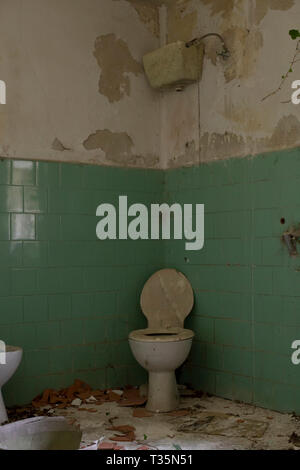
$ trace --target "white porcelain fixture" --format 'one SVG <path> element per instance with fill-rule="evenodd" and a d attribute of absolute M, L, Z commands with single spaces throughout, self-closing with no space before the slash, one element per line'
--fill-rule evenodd
<path fill-rule="evenodd" d="M 7 422 L 8 418 L 5 406 L 2 395 L 2 388 L 8 381 L 13 375 L 17 369 L 21 361 L 23 352 L 22 348 L 11 346 L 6 346 L 5 353 L 5 364 L 3 364 L 1 360 L 0 367 L 0 424 Z"/>
<path fill-rule="evenodd" d="M 194 332 L 184 328 L 184 321 L 192 309 L 194 301 L 193 290 L 187 278 L 181 273 L 173 269 L 163 269 L 152 275 L 146 283 L 141 294 L 141 308 L 148 321 L 148 328 L 131 332 L 129 336 L 129 343 L 133 354 L 138 363 L 149 372 L 148 385 L 148 399 L 146 407 L 149 411 L 160 412 L 172 411 L 179 406 L 179 398 L 175 375 L 175 370 L 180 367 L 187 358 L 191 348 Z"/>

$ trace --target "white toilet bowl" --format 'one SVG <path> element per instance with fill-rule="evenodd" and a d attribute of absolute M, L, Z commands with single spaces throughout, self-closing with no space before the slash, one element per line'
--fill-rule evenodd
<path fill-rule="evenodd" d="M 177 408 L 179 404 L 179 397 L 175 375 L 175 370 L 182 365 L 187 358 L 191 348 L 194 334 L 191 330 L 187 330 L 176 328 L 167 330 L 165 333 L 157 333 L 149 329 L 132 332 L 129 337 L 129 343 L 133 354 L 138 363 L 149 372 L 148 383 L 148 399 L 146 407 L 149 411 L 160 412 L 165 412 L 173 410 Z"/>
<path fill-rule="evenodd" d="M 156 273 L 146 282 L 141 295 L 141 307 L 148 321 L 148 328 L 131 332 L 129 336 L 129 343 L 133 354 L 138 363 L 149 372 L 148 382 L 148 399 L 146 407 L 149 411 L 160 412 L 167 412 L 176 409 L 179 404 L 179 398 L 175 375 L 175 370 L 182 365 L 187 358 L 191 348 L 194 332 L 183 328 L 184 320 L 192 309 L 194 298 L 190 284 L 183 274 L 173 269 L 164 269 Z"/>
<path fill-rule="evenodd" d="M 4 402 L 2 395 L 2 388 L 8 381 L 13 375 L 17 369 L 21 361 L 23 352 L 22 348 L 11 346 L 6 346 L 5 353 L 5 363 L 0 362 L 0 424 L 7 422 L 8 418 Z M 1 351 L 2 355 L 4 353 Z"/>

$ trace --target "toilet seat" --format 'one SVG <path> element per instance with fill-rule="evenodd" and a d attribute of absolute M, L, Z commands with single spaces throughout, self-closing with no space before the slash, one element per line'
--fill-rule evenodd
<path fill-rule="evenodd" d="M 136 330 L 130 333 L 129 338 L 131 340 L 143 342 L 169 342 L 182 341 L 194 338 L 194 333 L 192 330 L 176 327 L 172 327 L 174 328 L 162 329 L 158 330 L 153 328 L 148 328 L 144 329 Z"/>
<path fill-rule="evenodd" d="M 174 269 L 169 268 L 160 270 L 153 274 L 144 285 L 140 299 L 140 303 L 142 311 L 148 322 L 148 328 L 161 332 L 174 328 L 184 329 L 184 321 L 191 311 L 194 303 L 194 297 L 192 288 L 187 278 L 180 272 Z"/>

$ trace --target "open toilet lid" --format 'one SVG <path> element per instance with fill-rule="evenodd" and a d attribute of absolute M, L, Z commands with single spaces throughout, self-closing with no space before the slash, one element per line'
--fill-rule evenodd
<path fill-rule="evenodd" d="M 163 269 L 153 274 L 145 284 L 141 294 L 140 302 L 142 310 L 148 321 L 148 328 L 163 328 L 178 327 L 183 328 L 185 319 L 193 308 L 194 298 L 192 287 L 186 277 L 180 272 L 174 269 Z"/>

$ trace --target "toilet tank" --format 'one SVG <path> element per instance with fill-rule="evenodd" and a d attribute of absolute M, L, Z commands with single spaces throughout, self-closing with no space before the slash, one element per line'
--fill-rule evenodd
<path fill-rule="evenodd" d="M 204 50 L 203 45 L 190 47 L 186 47 L 186 42 L 178 41 L 170 44 L 149 53 L 143 57 L 143 61 L 145 72 L 151 86 L 155 89 L 161 90 L 173 87 L 179 89 L 190 83 L 196 82 L 201 78 Z"/>

